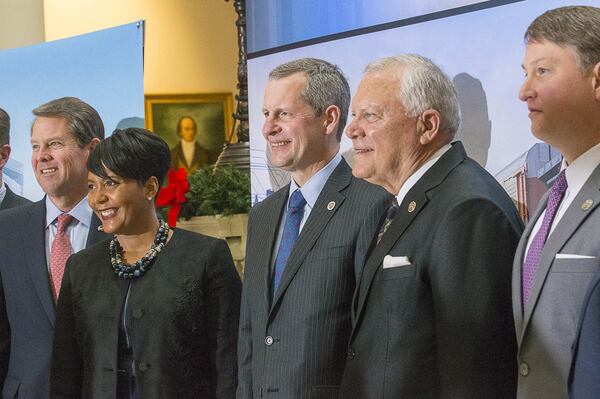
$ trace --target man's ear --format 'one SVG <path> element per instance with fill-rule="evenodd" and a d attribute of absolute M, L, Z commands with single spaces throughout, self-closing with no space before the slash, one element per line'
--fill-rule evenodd
<path fill-rule="evenodd" d="M 600 101 L 600 62 L 594 66 L 593 71 L 593 84 L 594 94 L 596 101 Z"/>
<path fill-rule="evenodd" d="M 339 107 L 334 105 L 330 105 L 324 112 L 325 118 L 324 124 L 326 129 L 326 134 L 336 134 L 339 125 L 341 114 Z"/>
<path fill-rule="evenodd" d="M 422 145 L 427 145 L 431 143 L 438 136 L 440 127 L 441 117 L 440 113 L 437 110 L 430 109 L 423 112 L 418 118 L 417 125 L 417 129 L 419 136 L 419 140 Z"/>
<path fill-rule="evenodd" d="M 8 161 L 11 152 L 11 148 L 9 144 L 5 144 L 1 146 L 0 147 L 0 170 L 5 166 Z"/>

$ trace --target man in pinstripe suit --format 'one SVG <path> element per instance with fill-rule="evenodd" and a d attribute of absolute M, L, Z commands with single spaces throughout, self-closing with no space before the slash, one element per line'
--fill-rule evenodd
<path fill-rule="evenodd" d="M 360 270 L 354 265 L 362 265 L 380 219 L 391 198 L 383 189 L 352 177 L 350 168 L 339 153 L 339 143 L 345 124 L 350 99 L 349 86 L 342 73 L 336 66 L 317 59 L 300 59 L 276 67 L 270 74 L 264 98 L 263 112 L 265 117 L 263 132 L 273 164 L 291 172 L 292 182 L 254 207 L 250 213 L 239 339 L 239 375 L 238 398 L 268 397 L 285 398 L 336 398 L 346 358 L 346 349 L 351 327 L 350 313 L 352 296 Z M 295 216 L 289 211 L 299 190 L 303 199 Z M 299 217 L 294 231 L 289 230 L 287 221 Z M 283 253 L 289 254 L 287 261 L 282 262 Z M 290 234 L 298 236 L 290 241 Z"/>

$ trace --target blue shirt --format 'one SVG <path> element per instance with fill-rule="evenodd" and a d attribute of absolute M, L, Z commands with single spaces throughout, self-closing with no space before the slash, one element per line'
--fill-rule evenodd
<path fill-rule="evenodd" d="M 329 163 L 314 175 L 301 187 L 299 187 L 292 177 L 291 179 L 286 206 L 279 224 L 278 232 L 273 253 L 271 265 L 274 265 L 281 240 L 287 215 L 287 209 L 291 195 L 296 189 L 300 189 L 301 192 L 306 201 L 303 217 L 300 226 L 299 232 L 301 232 L 303 227 L 311 212 L 322 190 L 330 176 L 342 160 L 342 155 L 338 152 Z"/>
<path fill-rule="evenodd" d="M 67 232 L 74 253 L 75 253 L 85 248 L 86 244 L 92 217 L 92 211 L 88 203 L 86 196 L 73 208 L 68 212 L 74 219 L 67 228 Z M 46 223 L 45 227 L 46 243 L 46 257 L 48 269 L 50 262 L 50 252 L 57 230 L 57 217 L 63 213 L 46 195 Z"/>

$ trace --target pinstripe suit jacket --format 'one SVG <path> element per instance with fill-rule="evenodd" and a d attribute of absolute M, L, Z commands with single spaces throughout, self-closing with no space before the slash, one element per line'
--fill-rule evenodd
<path fill-rule="evenodd" d="M 6 187 L 7 191 L 3 200 L 0 204 L 0 210 L 8 209 L 19 206 L 25 205 L 31 203 L 31 201 L 16 194 L 7 186 Z"/>
<path fill-rule="evenodd" d="M 391 197 L 383 189 L 352 177 L 350 167 L 342 160 L 323 188 L 298 238 L 271 304 L 269 299 L 273 252 L 279 225 L 288 197 L 289 186 L 284 187 L 252 209 L 249 220 L 245 278 L 243 288 L 239 343 L 239 373 L 238 398 L 274 397 L 279 398 L 336 398 L 346 356 L 346 348 L 351 326 L 351 301 L 357 278 L 355 265 L 362 265 L 381 217 Z M 332 201 L 336 203 L 332 210 L 329 205 Z"/>

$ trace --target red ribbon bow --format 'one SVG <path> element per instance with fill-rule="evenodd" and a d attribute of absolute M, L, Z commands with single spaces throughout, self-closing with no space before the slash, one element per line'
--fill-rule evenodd
<path fill-rule="evenodd" d="M 168 213 L 168 222 L 169 226 L 175 227 L 178 216 L 181 209 L 181 204 L 187 202 L 186 193 L 189 192 L 189 184 L 186 172 L 184 168 L 180 168 L 176 173 L 174 169 L 170 169 L 168 175 L 168 182 L 167 186 L 160 189 L 157 199 L 157 207 L 163 207 L 170 206 L 170 209 Z"/>

